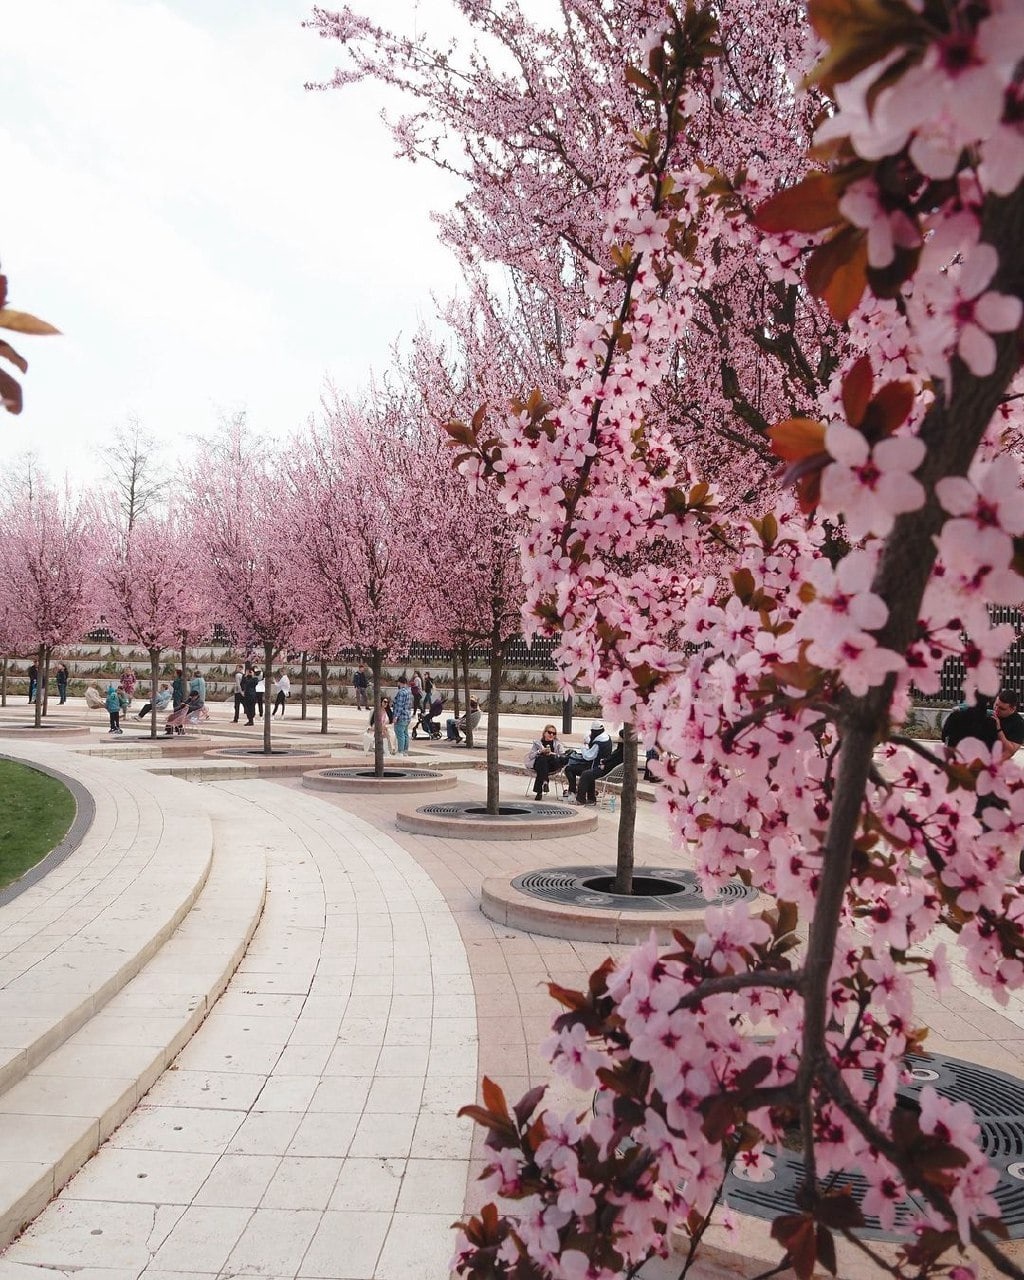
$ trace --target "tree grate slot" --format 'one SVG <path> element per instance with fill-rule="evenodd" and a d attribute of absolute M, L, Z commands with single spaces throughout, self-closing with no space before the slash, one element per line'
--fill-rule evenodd
<path fill-rule="evenodd" d="M 693 872 L 677 868 L 637 867 L 634 873 L 637 881 L 657 882 L 657 892 L 625 896 L 594 888 L 591 882 L 598 880 L 607 881 L 614 876 L 614 867 L 593 865 L 542 869 L 528 872 L 512 880 L 512 887 L 528 895 L 562 905 L 643 912 L 688 910 L 700 911 L 713 904 L 740 901 L 757 897 L 756 892 L 736 880 L 729 882 L 710 900 L 703 895 L 698 877 Z M 676 891 L 667 891 L 674 885 Z"/>
<path fill-rule="evenodd" d="M 513 821 L 563 820 L 577 816 L 577 811 L 568 807 L 537 803 L 508 804 L 502 805 L 500 814 L 495 817 L 487 814 L 485 808 L 477 801 L 468 800 L 461 802 L 452 802 L 448 804 L 434 804 L 418 807 L 417 812 L 431 817 L 448 818 L 469 821 Z"/>
<path fill-rule="evenodd" d="M 898 1089 L 898 1096 L 913 1103 L 925 1086 L 930 1085 L 942 1096 L 953 1101 L 966 1101 L 972 1106 L 980 1128 L 979 1144 L 1000 1178 L 992 1193 L 1010 1239 L 1024 1239 L 1024 1083 L 1006 1074 L 939 1054 L 908 1057 L 907 1066 L 917 1076 Z M 725 1202 L 733 1209 L 756 1217 L 772 1219 L 783 1213 L 798 1211 L 797 1197 L 803 1177 L 802 1156 L 787 1149 L 768 1149 L 773 1162 L 770 1177 L 758 1183 L 733 1171 L 725 1181 Z M 906 1238 L 908 1225 L 919 1210 L 913 1194 L 897 1207 L 893 1230 L 883 1230 L 878 1219 L 868 1216 L 859 1234 L 868 1239 L 898 1241 Z M 853 1169 L 835 1174 L 833 1184 L 836 1188 L 848 1187 L 859 1204 L 867 1190 L 867 1181 L 859 1171 Z"/>

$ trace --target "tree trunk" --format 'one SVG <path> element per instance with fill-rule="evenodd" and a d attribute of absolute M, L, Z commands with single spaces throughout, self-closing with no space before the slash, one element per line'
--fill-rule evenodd
<path fill-rule="evenodd" d="M 638 771 L 638 745 L 636 735 L 631 724 L 623 724 L 623 774 L 618 831 L 616 871 L 614 893 L 629 895 L 633 894 L 633 882 Z"/>
<path fill-rule="evenodd" d="M 45 652 L 45 645 L 40 644 L 37 651 L 36 658 L 37 676 L 36 681 L 34 723 L 35 728 L 41 728 L 42 710 L 42 674 Z"/>
<path fill-rule="evenodd" d="M 180 655 L 182 676 L 187 688 L 187 667 L 188 639 L 187 635 L 183 634 L 181 641 Z"/>
<path fill-rule="evenodd" d="M 321 698 L 321 724 L 320 733 L 326 735 L 328 731 L 328 662 L 326 658 L 322 658 L 320 664 Z M 305 701 L 303 707 L 303 716 L 305 716 Z"/>
<path fill-rule="evenodd" d="M 264 686 L 263 747 L 264 755 L 272 755 L 272 713 L 271 696 L 272 680 L 271 676 L 274 656 L 274 647 L 268 643 L 264 643 Z"/>
<path fill-rule="evenodd" d="M 157 707 L 156 703 L 158 691 L 159 674 L 161 649 L 157 648 L 150 648 L 149 652 L 151 665 L 150 716 L 150 740 L 157 740 Z"/>
<path fill-rule="evenodd" d="M 461 655 L 465 701 L 466 733 L 466 746 L 471 749 L 474 745 L 473 729 L 470 724 L 469 659 L 469 646 L 467 642 L 461 646 Z"/>
<path fill-rule="evenodd" d="M 7 687 L 8 665 L 9 659 L 5 656 L 2 661 L 2 666 L 0 666 L 0 706 L 7 707 Z"/>
<path fill-rule="evenodd" d="M 42 687 L 42 714 L 44 718 L 48 713 L 48 699 L 49 671 L 52 652 L 52 647 L 47 646 L 45 651 L 44 666 L 41 673 Z"/>
<path fill-rule="evenodd" d="M 371 721 L 374 731 L 374 776 L 378 778 L 382 777 L 384 772 L 383 735 L 384 731 L 380 720 L 379 713 L 381 698 L 381 683 L 383 660 L 383 654 L 378 650 L 372 650 L 370 663 L 372 676 L 373 698 L 371 709 Z"/>
<path fill-rule="evenodd" d="M 499 710 L 500 694 L 505 654 L 503 645 L 497 635 L 492 635 L 488 691 L 487 711 L 488 719 L 486 741 L 486 769 L 487 789 L 486 810 L 489 815 L 497 816 L 499 812 L 500 796 L 500 780 L 498 752 Z"/>
<path fill-rule="evenodd" d="M 302 651 L 301 658 L 301 720 L 307 719 L 307 679 L 308 655 L 306 651 Z M 321 662 L 321 696 L 323 696 L 324 670 L 324 664 Z M 323 732 L 327 732 L 324 728 Z"/>
<path fill-rule="evenodd" d="M 453 681 L 453 714 L 455 719 L 458 720 L 460 713 L 459 672 L 458 650 L 453 648 L 452 653 Z"/>

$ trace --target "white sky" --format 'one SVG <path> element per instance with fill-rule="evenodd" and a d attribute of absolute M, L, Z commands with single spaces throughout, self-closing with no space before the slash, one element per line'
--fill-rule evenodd
<path fill-rule="evenodd" d="M 400 163 L 378 114 L 384 98 L 372 85 L 307 94 L 303 83 L 328 78 L 342 50 L 300 25 L 313 5 L 299 0 L 0 0 L 0 153 L 3 163 L 0 264 L 10 280 L 10 306 L 33 312 L 63 330 L 61 338 L 17 338 L 14 344 L 29 361 L 23 414 L 0 416 L 3 460 L 31 447 L 54 478 L 93 481 L 102 473 L 96 450 L 131 414 L 165 442 L 168 460 L 189 452 L 188 436 L 208 434 L 222 413 L 244 408 L 257 431 L 286 435 L 316 409 L 325 374 L 353 392 L 388 364 L 390 343 L 434 315 L 430 292 L 447 297 L 459 284 L 454 262 L 437 244 L 429 210 L 449 207 L 459 195 L 455 184 L 429 168 Z M 375 20 L 437 32 L 444 0 L 366 0 Z"/>

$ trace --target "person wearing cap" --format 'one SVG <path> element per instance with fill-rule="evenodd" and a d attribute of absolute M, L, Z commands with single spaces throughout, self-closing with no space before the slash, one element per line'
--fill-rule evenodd
<path fill-rule="evenodd" d="M 586 744 L 582 748 L 572 752 L 566 765 L 565 772 L 567 786 L 562 797 L 575 799 L 578 780 L 582 773 L 601 764 L 612 752 L 613 746 L 611 738 L 601 721 L 594 721 L 591 725 Z"/>

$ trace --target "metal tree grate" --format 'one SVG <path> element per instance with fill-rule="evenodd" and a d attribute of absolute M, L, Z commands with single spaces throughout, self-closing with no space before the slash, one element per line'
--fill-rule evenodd
<path fill-rule="evenodd" d="M 567 807 L 524 802 L 502 804 L 500 813 L 495 817 L 488 815 L 479 801 L 469 800 L 434 804 L 419 807 L 416 812 L 427 816 L 469 821 L 514 821 L 563 820 L 577 816 L 577 811 Z"/>
<path fill-rule="evenodd" d="M 330 768 L 317 771 L 317 776 L 328 778 L 350 779 L 363 780 L 372 779 L 377 776 L 371 767 L 350 767 L 346 768 Z M 383 775 L 384 779 L 437 779 L 443 777 L 441 773 L 424 769 L 410 769 L 385 769 Z"/>
<path fill-rule="evenodd" d="M 607 865 L 592 865 L 542 869 L 526 873 L 512 880 L 513 887 L 521 892 L 558 904 L 588 907 L 604 907 L 637 912 L 686 910 L 700 911 L 710 905 L 756 898 L 756 892 L 739 882 L 731 881 L 710 901 L 702 893 L 699 880 L 694 873 L 677 868 L 651 867 L 636 868 L 635 876 L 650 880 L 666 881 L 679 887 L 673 892 L 625 896 L 596 890 L 585 882 L 614 874 L 615 868 Z"/>
<path fill-rule="evenodd" d="M 1000 1177 L 993 1193 L 1010 1239 L 1024 1238 L 1024 1082 L 1005 1074 L 941 1054 L 907 1058 L 913 1079 L 898 1090 L 899 1096 L 913 1103 L 922 1088 L 930 1084 L 946 1099 L 969 1102 L 980 1127 L 980 1146 Z M 801 1154 L 772 1148 L 773 1165 L 768 1180 L 754 1182 L 733 1172 L 726 1181 L 725 1199 L 730 1208 L 761 1218 L 772 1219 L 781 1214 L 797 1211 L 797 1196 L 803 1177 Z M 859 1234 L 871 1239 L 890 1241 L 905 1239 L 907 1225 L 919 1207 L 912 1196 L 897 1207 L 894 1230 L 885 1232 L 876 1218 L 868 1217 Z M 867 1180 L 853 1168 L 836 1176 L 834 1185 L 838 1188 L 849 1187 L 858 1203 L 867 1191 Z"/>

